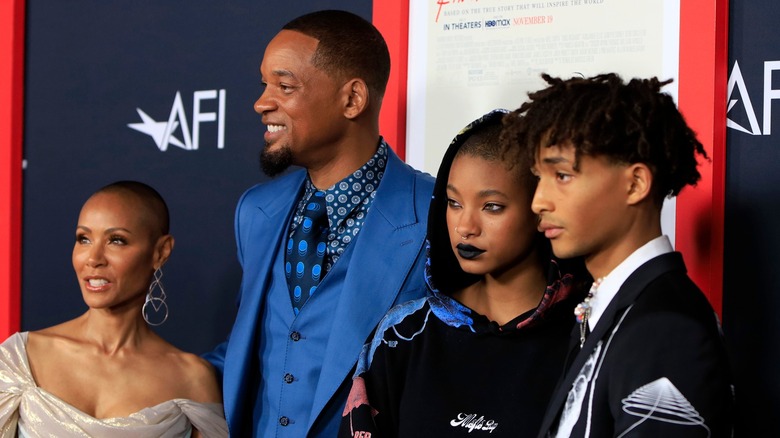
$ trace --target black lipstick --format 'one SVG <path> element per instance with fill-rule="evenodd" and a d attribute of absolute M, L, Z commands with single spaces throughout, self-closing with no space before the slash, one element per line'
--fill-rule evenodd
<path fill-rule="evenodd" d="M 459 255 L 462 258 L 469 260 L 476 258 L 480 255 L 486 251 L 484 250 L 468 244 L 460 243 L 456 247 Z"/>

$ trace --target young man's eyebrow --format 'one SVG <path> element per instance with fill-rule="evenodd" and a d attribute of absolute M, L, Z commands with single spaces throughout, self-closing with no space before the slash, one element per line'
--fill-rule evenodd
<path fill-rule="evenodd" d="M 543 163 L 548 164 L 552 164 L 567 163 L 571 162 L 568 159 L 562 156 L 558 156 L 554 157 L 546 157 L 541 160 Z"/>

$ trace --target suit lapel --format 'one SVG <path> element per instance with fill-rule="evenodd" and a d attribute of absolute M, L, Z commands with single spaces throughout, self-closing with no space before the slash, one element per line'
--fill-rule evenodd
<path fill-rule="evenodd" d="M 287 223 L 304 180 L 306 172 L 296 172 L 277 181 L 258 187 L 258 192 L 249 194 L 241 201 L 246 204 L 239 209 L 236 224 L 239 243 L 239 256 L 243 270 L 240 304 L 225 356 L 226 366 L 231 371 L 224 374 L 224 400 L 226 412 L 240 414 L 243 410 L 243 394 L 249 385 L 242 379 L 253 374 L 248 368 L 252 366 L 254 357 L 257 353 L 258 319 L 261 313 L 261 306 L 268 287 L 279 246 L 287 229 Z M 231 424 L 239 424 L 247 420 L 233 418 Z"/>
<path fill-rule="evenodd" d="M 425 237 L 425 223 L 418 218 L 415 209 L 415 176 L 391 150 L 390 157 L 383 178 L 364 225 L 355 241 L 339 303 L 335 310 L 336 314 L 312 408 L 312 414 L 320 412 L 352 370 L 362 346 L 378 322 L 394 302 L 406 279 L 423 245 Z M 309 428 L 316 419 L 313 415 L 310 419 Z"/>
<path fill-rule="evenodd" d="M 631 274 L 621 286 L 615 297 L 605 310 L 594 330 L 589 334 L 584 344 L 576 356 L 550 401 L 540 431 L 540 437 L 545 435 L 552 427 L 566 400 L 573 383 L 585 363 L 597 345 L 607 334 L 619 316 L 623 314 L 624 310 L 634 303 L 650 282 L 664 273 L 676 269 L 685 268 L 680 253 L 674 252 L 658 256 L 648 261 Z M 572 337 L 579 336 L 579 327 L 575 327 Z"/>

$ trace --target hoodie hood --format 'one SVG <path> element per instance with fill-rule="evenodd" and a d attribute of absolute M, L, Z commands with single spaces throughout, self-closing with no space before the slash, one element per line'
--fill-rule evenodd
<path fill-rule="evenodd" d="M 429 212 L 427 229 L 428 243 L 428 271 L 427 279 L 431 289 L 448 295 L 472 284 L 482 277 L 466 273 L 462 270 L 452 250 L 446 221 L 447 201 L 447 186 L 452 165 L 457 153 L 465 142 L 474 132 L 478 128 L 495 124 L 500 125 L 504 116 L 509 112 L 503 109 L 496 109 L 471 122 L 455 136 L 445 153 L 437 174 Z"/>
<path fill-rule="evenodd" d="M 475 332 L 485 330 L 487 319 L 483 316 L 478 316 L 470 309 L 451 297 L 452 293 L 465 288 L 481 279 L 481 276 L 467 273 L 463 271 L 451 247 L 448 226 L 446 220 L 447 204 L 447 186 L 452 165 L 458 152 L 465 142 L 478 128 L 501 123 L 508 110 L 496 109 L 475 120 L 458 133 L 452 141 L 445 153 L 437 175 L 429 211 L 427 230 L 428 241 L 427 246 L 426 280 L 430 293 L 427 300 L 436 316 L 446 324 L 455 327 L 463 327 Z M 531 327 L 544 320 L 550 309 L 565 301 L 564 307 L 572 307 L 584 295 L 582 291 L 590 278 L 580 259 L 566 260 L 558 260 L 553 257 L 550 246 L 547 244 L 540 247 L 542 260 L 547 260 L 545 268 L 548 274 L 548 281 L 546 289 L 538 307 L 524 317 L 514 322 L 516 330 Z M 544 237 L 540 235 L 541 241 L 548 243 Z M 484 320 L 475 322 L 475 318 Z"/>

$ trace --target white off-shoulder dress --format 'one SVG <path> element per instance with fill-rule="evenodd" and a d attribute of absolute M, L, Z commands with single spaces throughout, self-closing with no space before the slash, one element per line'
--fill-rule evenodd
<path fill-rule="evenodd" d="M 37 386 L 32 376 L 26 352 L 27 331 L 13 335 L 0 345 L 0 438 L 18 437 L 134 437 L 190 437 L 193 427 L 206 437 L 228 437 L 228 431 L 224 417 L 222 404 L 210 403 L 200 403 L 185 399 L 173 399 L 124 417 L 98 419 L 84 413 Z"/>

